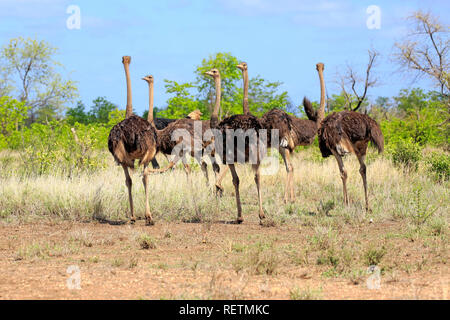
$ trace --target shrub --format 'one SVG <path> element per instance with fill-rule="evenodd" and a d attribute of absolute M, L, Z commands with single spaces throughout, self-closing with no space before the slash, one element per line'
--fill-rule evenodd
<path fill-rule="evenodd" d="M 364 260 L 366 265 L 368 266 L 377 265 L 379 264 L 386 253 L 386 249 L 383 245 L 381 248 L 377 248 L 372 246 L 368 248 L 364 254 Z"/>
<path fill-rule="evenodd" d="M 156 244 L 154 239 L 150 236 L 147 234 L 141 234 L 138 238 L 139 246 L 140 244 L 141 249 L 154 249 L 156 248 Z"/>
<path fill-rule="evenodd" d="M 405 169 L 409 171 L 417 171 L 419 162 L 421 158 L 421 147 L 417 144 L 408 140 L 399 140 L 393 147 L 392 154 L 392 158 L 394 165 L 401 166 Z"/>
<path fill-rule="evenodd" d="M 428 170 L 433 177 L 440 181 L 445 181 L 449 179 L 450 175 L 450 156 L 446 154 L 442 153 L 433 152 L 430 157 L 427 158 L 426 161 L 429 166 Z"/>

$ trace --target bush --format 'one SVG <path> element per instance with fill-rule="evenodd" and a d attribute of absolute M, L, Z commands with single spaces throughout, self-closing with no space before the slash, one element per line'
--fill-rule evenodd
<path fill-rule="evenodd" d="M 405 169 L 409 171 L 417 171 L 419 162 L 421 158 L 421 152 L 422 148 L 417 144 L 408 140 L 399 140 L 393 147 L 392 154 L 392 158 L 394 165 L 401 166 Z"/>
<path fill-rule="evenodd" d="M 433 177 L 440 181 L 446 181 L 449 179 L 450 175 L 450 156 L 446 154 L 442 153 L 433 152 L 430 157 L 427 158 L 426 161 L 429 166 L 428 170 Z"/>

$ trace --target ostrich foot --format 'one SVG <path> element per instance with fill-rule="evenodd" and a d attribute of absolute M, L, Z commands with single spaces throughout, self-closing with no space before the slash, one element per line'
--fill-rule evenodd
<path fill-rule="evenodd" d="M 223 196 L 223 192 L 224 190 L 222 186 L 217 185 L 215 186 L 216 188 L 215 193 L 216 197 L 221 197 Z"/>

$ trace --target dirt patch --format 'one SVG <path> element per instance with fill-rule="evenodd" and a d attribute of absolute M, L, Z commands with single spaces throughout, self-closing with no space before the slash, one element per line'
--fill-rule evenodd
<path fill-rule="evenodd" d="M 145 227 L 142 220 L 133 225 L 113 225 L 97 223 L 74 223 L 70 222 L 0 225 L 0 299 L 259 299 L 448 299 L 448 285 L 450 278 L 446 261 L 445 245 L 432 238 L 414 241 L 395 235 L 401 232 L 402 225 L 391 222 L 378 225 L 344 226 L 328 243 L 319 236 L 327 233 L 303 226 L 279 226 L 266 228 L 260 227 L 255 219 L 240 225 L 217 223 L 173 223 L 161 222 L 152 227 Z M 368 274 L 363 253 L 373 248 L 384 247 L 378 267 L 380 271 L 379 283 L 376 273 Z M 75 277 L 79 269 L 80 289 L 68 289 L 68 279 L 72 286 L 77 284 Z M 372 289 L 368 289 L 368 280 L 372 285 Z M 349 242 L 342 246 L 342 239 Z"/>

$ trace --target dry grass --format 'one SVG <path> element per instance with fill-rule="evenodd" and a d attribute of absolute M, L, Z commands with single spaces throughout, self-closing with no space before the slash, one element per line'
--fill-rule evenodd
<path fill-rule="evenodd" d="M 372 210 L 369 215 L 364 212 L 364 200 L 361 178 L 359 174 L 357 161 L 352 157 L 345 161 L 349 176 L 348 189 L 351 202 L 349 208 L 342 205 L 342 185 L 336 163 L 333 158 L 317 161 L 315 151 L 301 151 L 294 159 L 296 197 L 296 203 L 284 205 L 283 200 L 283 191 L 286 174 L 282 162 L 276 175 L 262 176 L 262 191 L 264 202 L 264 207 L 271 222 L 270 226 L 288 223 L 315 223 L 319 220 L 325 223 L 329 216 L 341 216 L 341 223 L 359 223 L 371 219 L 375 222 L 390 219 L 409 219 L 414 223 L 425 218 L 433 223 L 437 233 L 447 224 L 447 219 L 449 192 L 448 183 L 436 183 L 423 172 L 406 174 L 393 166 L 389 159 L 371 155 L 368 167 L 369 194 Z M 111 164 L 107 169 L 93 174 L 86 174 L 71 178 L 56 176 L 22 177 L 14 176 L 3 179 L 0 189 L 0 217 L 6 222 L 23 221 L 44 217 L 53 219 L 57 217 L 68 220 L 109 220 L 126 221 L 128 217 L 128 198 L 122 169 Z M 194 187 L 189 186 L 183 170 L 175 170 L 162 175 L 151 175 L 150 207 L 156 220 L 202 222 L 234 219 L 236 214 L 234 191 L 230 175 L 224 179 L 225 194 L 222 199 L 216 200 L 212 186 L 207 187 L 200 169 L 194 168 L 192 176 Z M 257 205 L 256 191 L 251 170 L 248 165 L 238 167 L 241 183 L 241 195 L 245 219 L 256 219 Z M 137 217 L 143 217 L 144 207 L 144 194 L 139 169 L 133 175 L 133 192 Z"/>

